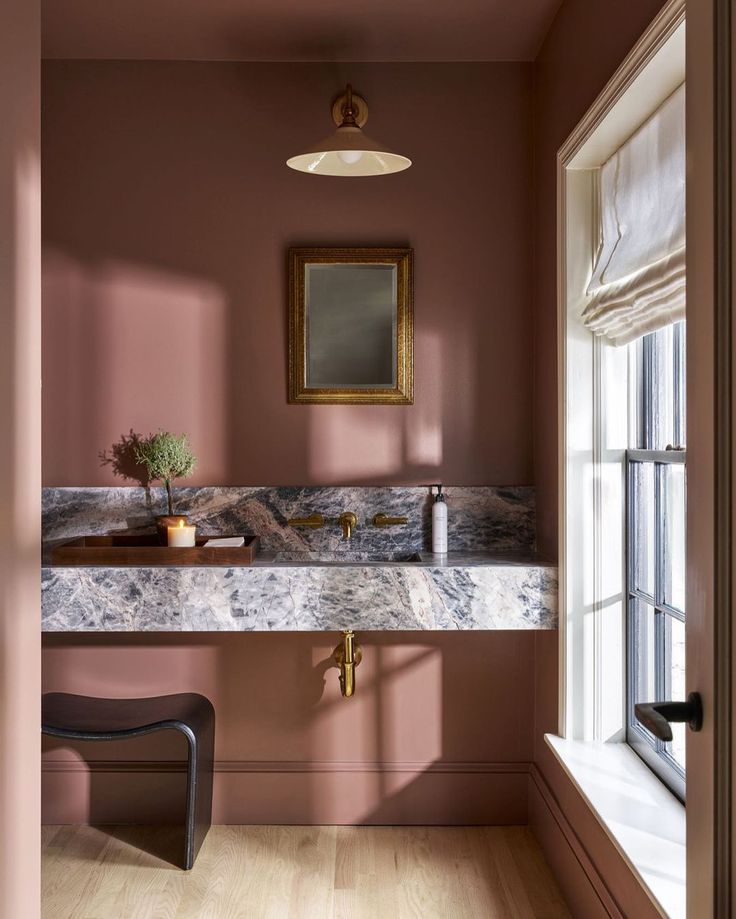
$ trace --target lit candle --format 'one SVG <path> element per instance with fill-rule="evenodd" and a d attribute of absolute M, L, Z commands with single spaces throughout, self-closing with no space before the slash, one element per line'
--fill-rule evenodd
<path fill-rule="evenodd" d="M 167 527 L 168 541 L 168 547 L 195 547 L 195 541 L 196 525 L 185 525 L 184 520 L 180 520 L 177 526 Z"/>

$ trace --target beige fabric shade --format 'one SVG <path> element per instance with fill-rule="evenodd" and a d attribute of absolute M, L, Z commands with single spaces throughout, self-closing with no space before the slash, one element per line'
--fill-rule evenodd
<path fill-rule="evenodd" d="M 600 169 L 601 242 L 587 293 L 589 297 L 582 315 L 584 324 L 592 331 L 620 345 L 685 318 L 686 299 L 685 250 L 685 88 L 683 83 L 652 116 Z"/>

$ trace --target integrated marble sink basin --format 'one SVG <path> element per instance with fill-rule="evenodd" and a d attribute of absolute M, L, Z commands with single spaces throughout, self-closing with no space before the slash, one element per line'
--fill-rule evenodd
<path fill-rule="evenodd" d="M 55 567 L 46 563 L 42 572 L 42 613 L 45 632 L 195 632 L 356 631 L 556 629 L 557 625 L 557 570 L 534 553 L 533 492 L 523 488 L 453 488 L 447 492 L 452 508 L 449 533 L 450 552 L 440 557 L 423 548 L 431 544 L 428 489 L 402 487 L 363 488 L 219 488 L 179 489 L 179 498 L 203 533 L 259 533 L 262 548 L 252 565 L 243 567 Z M 78 536 L 131 530 L 152 531 L 154 514 L 166 504 L 161 489 L 116 488 L 112 489 L 47 489 L 44 493 L 44 532 L 47 547 Z M 288 521 L 318 511 L 331 521 L 349 507 L 361 522 L 348 543 L 335 524 L 316 529 L 289 527 Z M 407 525 L 379 527 L 370 524 L 378 512 L 407 517 Z"/>
<path fill-rule="evenodd" d="M 405 564 L 421 564 L 423 560 L 419 552 L 376 553 L 346 550 L 339 552 L 314 552 L 284 551 L 276 553 L 274 557 L 274 564 L 318 565 L 361 566 Z"/>

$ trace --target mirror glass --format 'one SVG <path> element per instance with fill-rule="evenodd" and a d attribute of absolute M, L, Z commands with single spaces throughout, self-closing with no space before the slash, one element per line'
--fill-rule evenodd
<path fill-rule="evenodd" d="M 305 265 L 306 385 L 311 388 L 393 389 L 397 386 L 397 266 L 393 264 L 324 264 Z"/>
<path fill-rule="evenodd" d="M 412 405 L 413 400 L 413 251 L 409 248 L 385 247 L 319 248 L 290 248 L 288 264 L 289 301 L 288 308 L 288 398 L 291 403 Z"/>

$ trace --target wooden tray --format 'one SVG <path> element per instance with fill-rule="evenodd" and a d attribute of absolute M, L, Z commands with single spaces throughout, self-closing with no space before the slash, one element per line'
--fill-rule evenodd
<path fill-rule="evenodd" d="M 141 567 L 160 566 L 202 566 L 235 567 L 251 565 L 257 554 L 259 543 L 258 536 L 244 536 L 245 542 L 242 547 L 203 547 L 210 538 L 224 538 L 224 536 L 200 536 L 196 538 L 196 546 L 188 548 L 169 547 L 160 545 L 157 535 L 114 535 L 84 536 L 58 545 L 51 550 L 51 561 L 54 566 L 137 566 Z"/>

